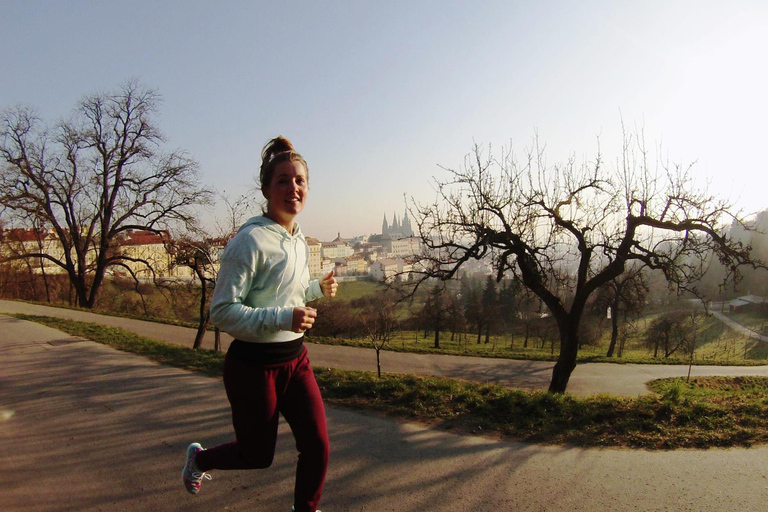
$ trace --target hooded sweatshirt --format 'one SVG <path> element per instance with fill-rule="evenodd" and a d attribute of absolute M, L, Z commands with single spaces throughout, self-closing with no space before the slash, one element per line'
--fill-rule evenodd
<path fill-rule="evenodd" d="M 298 225 L 294 223 L 294 233 L 290 234 L 278 223 L 264 216 L 257 216 L 248 220 L 228 243 L 223 254 L 210 309 L 211 319 L 214 324 L 237 339 L 250 342 L 287 342 L 303 336 L 292 331 L 293 309 L 322 296 L 318 280 L 309 280 L 309 249 Z"/>

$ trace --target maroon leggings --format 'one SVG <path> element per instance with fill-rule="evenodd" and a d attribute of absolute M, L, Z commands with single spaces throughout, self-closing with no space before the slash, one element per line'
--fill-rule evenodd
<path fill-rule="evenodd" d="M 270 467 L 273 460 L 277 436 L 279 414 L 281 413 L 291 427 L 299 453 L 294 494 L 294 507 L 297 512 L 316 511 L 325 479 L 330 450 L 326 424 L 326 417 L 321 395 L 307 356 L 306 348 L 302 348 L 301 356 L 286 363 L 263 365 L 248 363 L 227 355 L 224 366 L 224 384 L 231 407 L 236 441 L 214 447 L 199 453 L 195 462 L 199 470 L 206 471 L 213 469 L 257 469 Z"/>

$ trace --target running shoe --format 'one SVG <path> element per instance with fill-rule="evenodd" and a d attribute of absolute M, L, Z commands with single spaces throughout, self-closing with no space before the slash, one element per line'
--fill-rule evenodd
<path fill-rule="evenodd" d="M 210 480 L 211 476 L 204 472 L 199 471 L 195 464 L 195 460 L 199 452 L 203 451 L 202 446 L 198 443 L 193 443 L 188 446 L 186 454 L 186 462 L 182 472 L 182 481 L 187 491 L 192 494 L 196 494 L 199 492 L 203 478 Z"/>

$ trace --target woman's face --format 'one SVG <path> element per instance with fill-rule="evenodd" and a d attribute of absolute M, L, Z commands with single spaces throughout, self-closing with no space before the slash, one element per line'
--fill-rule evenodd
<path fill-rule="evenodd" d="M 263 188 L 262 192 L 267 200 L 267 216 L 292 232 L 294 219 L 303 209 L 308 193 L 308 179 L 306 169 L 300 161 L 286 161 L 278 164 L 268 186 Z"/>

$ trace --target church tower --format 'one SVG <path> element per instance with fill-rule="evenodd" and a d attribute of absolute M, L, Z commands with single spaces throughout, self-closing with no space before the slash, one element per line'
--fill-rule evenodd
<path fill-rule="evenodd" d="M 386 212 L 384 215 L 382 226 L 382 232 L 381 230 L 382 235 L 386 235 L 388 232 L 388 225 L 386 216 Z"/>
<path fill-rule="evenodd" d="M 413 232 L 407 210 L 406 209 L 403 216 L 401 230 L 403 235 L 407 237 L 413 237 Z"/>

